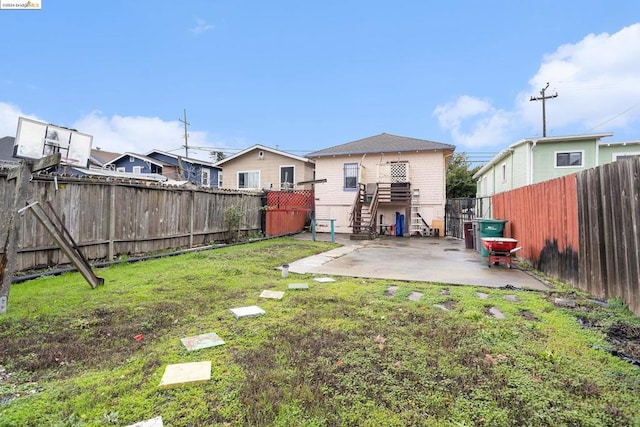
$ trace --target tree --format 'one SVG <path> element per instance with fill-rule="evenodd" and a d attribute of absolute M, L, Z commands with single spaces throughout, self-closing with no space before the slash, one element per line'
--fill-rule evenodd
<path fill-rule="evenodd" d="M 480 165 L 470 169 L 471 163 L 468 161 L 466 153 L 462 152 L 463 153 L 454 153 L 449 163 L 446 182 L 446 188 L 447 198 L 475 197 L 477 189 L 477 183 L 473 176 L 480 168 Z"/>

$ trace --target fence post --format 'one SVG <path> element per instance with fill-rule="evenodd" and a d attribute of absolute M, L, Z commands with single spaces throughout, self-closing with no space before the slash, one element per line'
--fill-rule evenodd
<path fill-rule="evenodd" d="M 191 195 L 190 199 L 189 222 L 189 248 L 193 248 L 194 246 L 193 240 L 194 238 L 194 219 L 195 211 L 194 213 L 195 201 L 195 191 L 191 189 L 190 193 Z"/>
<path fill-rule="evenodd" d="M 115 199 L 116 185 L 112 184 L 110 187 L 109 217 L 108 240 L 108 260 L 111 261 L 115 258 L 114 242 L 115 236 Z"/>

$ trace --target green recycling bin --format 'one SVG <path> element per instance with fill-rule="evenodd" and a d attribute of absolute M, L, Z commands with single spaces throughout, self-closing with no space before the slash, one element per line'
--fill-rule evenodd
<path fill-rule="evenodd" d="M 481 240 L 484 237 L 503 237 L 505 223 L 509 220 L 487 219 L 479 219 L 480 236 Z M 484 248 L 484 244 L 481 247 L 481 255 L 485 257 L 489 257 L 489 252 Z"/>

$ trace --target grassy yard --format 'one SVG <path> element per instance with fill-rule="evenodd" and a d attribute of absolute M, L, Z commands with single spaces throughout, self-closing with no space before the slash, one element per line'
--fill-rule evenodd
<path fill-rule="evenodd" d="M 571 292 L 560 284 L 553 293 L 544 293 L 338 277 L 334 283 L 315 283 L 310 275 L 282 277 L 276 266 L 334 247 L 327 243 L 282 238 L 133 264 L 120 264 L 97 272 L 106 280 L 105 286 L 92 290 L 79 274 L 43 278 L 12 286 L 8 313 L 0 318 L 0 426 L 82 426 L 127 425 L 162 415 L 165 426 L 231 426 L 254 425 L 283 426 L 546 426 L 587 426 L 640 425 L 640 369 L 605 350 L 626 330 L 629 337 L 640 331 L 640 322 L 615 300 L 603 307 L 576 293 L 577 308 L 556 308 L 552 301 Z M 208 383 L 168 389 L 157 388 L 167 364 L 212 360 L 212 379 Z M 179 338 L 215 331 L 227 345 L 187 353 Z M 261 290 L 286 290 L 289 283 L 308 282 L 310 290 L 287 291 L 282 300 L 260 300 Z M 235 319 L 228 309 L 257 304 L 268 313 L 262 317 Z M 639 342 L 623 341 L 627 354 L 638 350 Z M 507 318 L 495 319 L 487 310 L 496 306 Z M 411 291 L 424 293 L 420 301 L 408 301 Z M 391 284 L 400 287 L 393 297 L 384 294 Z M 516 295 L 517 302 L 507 301 L 505 295 Z M 476 292 L 488 293 L 488 299 L 480 299 Z"/>

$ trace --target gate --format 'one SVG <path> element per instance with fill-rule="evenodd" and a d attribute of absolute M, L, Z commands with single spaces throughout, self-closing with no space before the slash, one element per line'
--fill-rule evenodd
<path fill-rule="evenodd" d="M 483 198 L 455 198 L 447 199 L 445 207 L 445 236 L 449 236 L 464 239 L 464 223 L 477 218 L 490 217 L 491 207 L 491 197 L 485 197 Z"/>

